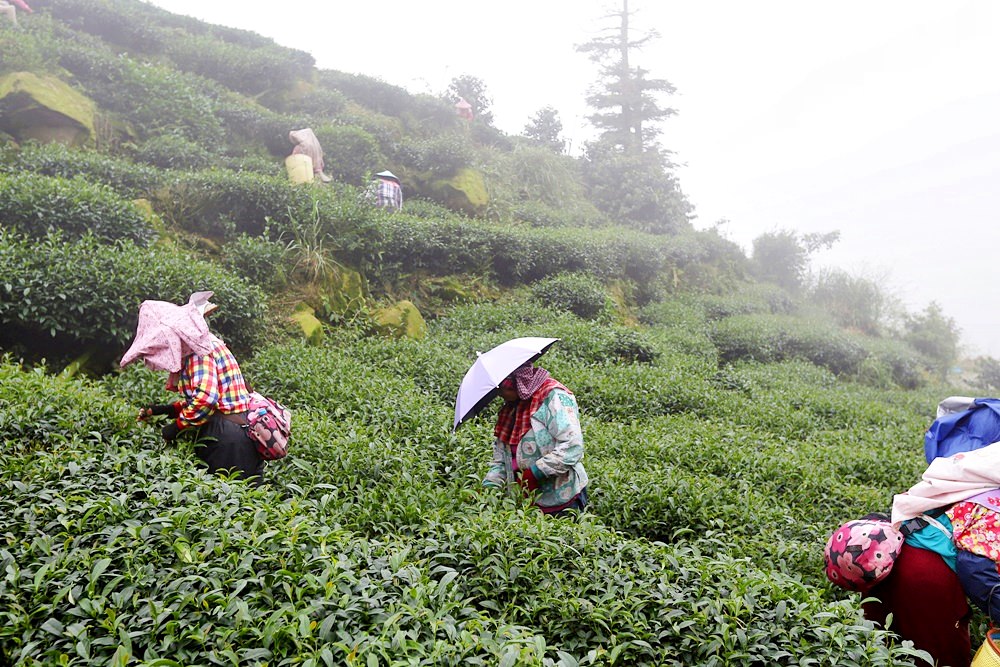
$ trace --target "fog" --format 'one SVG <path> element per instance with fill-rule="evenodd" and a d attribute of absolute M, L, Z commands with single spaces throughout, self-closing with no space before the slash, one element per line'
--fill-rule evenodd
<path fill-rule="evenodd" d="M 996 219 L 1000 204 L 1000 79 L 994 69 L 1000 61 L 1000 7 L 988 0 L 943 3 L 920 0 L 809 2 L 784 0 L 750 3 L 733 0 L 630 0 L 635 30 L 655 29 L 661 36 L 635 55 L 632 62 L 673 83 L 679 92 L 667 101 L 679 113 L 663 123 L 662 145 L 673 151 L 681 184 L 696 210 L 698 228 L 714 227 L 748 251 L 755 236 L 784 228 L 805 233 L 840 230 L 840 242 L 814 258 L 814 269 L 832 266 L 883 280 L 884 287 L 916 312 L 935 300 L 961 327 L 965 353 L 1000 356 L 1000 309 L 993 308 L 993 282 L 999 270 L 991 254 L 1000 237 Z M 605 17 L 616 5 L 605 1 L 556 0 L 479 3 L 453 1 L 356 3 L 293 0 L 280 4 L 226 0 L 155 0 L 152 4 L 211 22 L 251 30 L 314 55 L 319 67 L 374 76 L 413 92 L 441 93 L 451 79 L 464 73 L 481 78 L 492 98 L 496 126 L 517 135 L 538 109 L 549 104 L 558 110 L 574 155 L 591 135 L 583 99 L 596 74 L 591 61 L 574 49 L 611 25 Z"/>

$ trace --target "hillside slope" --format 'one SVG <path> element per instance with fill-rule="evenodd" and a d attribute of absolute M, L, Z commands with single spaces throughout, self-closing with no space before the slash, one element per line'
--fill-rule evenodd
<path fill-rule="evenodd" d="M 23 94 L 0 109 L 0 350 L 0 608 L 0 663 L 26 664 L 581 665 L 912 665 L 913 648 L 861 619 L 858 600 L 832 588 L 821 572 L 821 545 L 841 521 L 884 508 L 923 471 L 922 436 L 939 399 L 957 391 L 937 384 L 918 351 L 899 341 L 846 328 L 784 288 L 753 280 L 750 260 L 716 232 L 696 232 L 681 218 L 652 230 L 610 216 L 589 195 L 579 162 L 481 125 L 463 126 L 448 103 L 360 76 L 316 70 L 310 57 L 254 34 L 205 24 L 128 0 L 36 0 L 20 31 L 0 25 L 0 82 L 25 72 L 89 99 L 93 122 L 22 123 Z M 161 376 L 140 367 L 114 368 L 134 334 L 138 303 L 151 298 L 182 302 L 202 288 L 215 291 L 212 326 L 233 346 L 254 386 L 295 410 L 291 455 L 268 466 L 268 485 L 260 489 L 198 471 L 189 443 L 165 448 L 154 430 L 134 421 L 138 405 L 169 400 Z M 520 499 L 480 487 L 490 453 L 492 409 L 451 433 L 455 391 L 477 351 L 528 334 L 561 338 L 540 362 L 574 392 L 581 406 L 592 506 L 578 521 L 547 520 Z M 283 171 L 289 129 L 315 128 L 335 182 L 293 186 Z M 404 177 L 408 200 L 399 214 L 373 208 L 362 194 L 369 174 L 387 167 Z M 480 207 L 440 185 L 462 174 L 477 173 L 489 200 Z M 386 324 L 405 303 L 416 304 L 423 327 Z M 301 328 L 303 311 L 315 317 L 315 328 Z"/>

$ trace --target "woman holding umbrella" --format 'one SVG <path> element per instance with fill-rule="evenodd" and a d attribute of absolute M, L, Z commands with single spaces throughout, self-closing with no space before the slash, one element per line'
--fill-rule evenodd
<path fill-rule="evenodd" d="M 499 393 L 505 402 L 499 411 L 494 433 L 493 457 L 482 485 L 500 488 L 516 482 L 526 493 L 533 495 L 533 502 L 545 514 L 559 515 L 582 511 L 588 502 L 586 489 L 589 479 L 582 463 L 584 453 L 582 432 L 578 416 L 578 408 L 574 395 L 545 370 L 525 363 L 499 383 Z"/>

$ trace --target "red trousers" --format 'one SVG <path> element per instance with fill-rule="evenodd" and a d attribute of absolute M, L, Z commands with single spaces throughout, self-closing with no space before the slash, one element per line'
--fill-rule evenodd
<path fill-rule="evenodd" d="M 915 647 L 928 652 L 940 667 L 969 667 L 971 660 L 971 644 L 968 626 L 971 613 L 964 591 L 955 572 L 950 569 L 938 553 L 905 544 L 888 577 L 870 590 L 865 597 L 876 597 L 880 601 L 863 604 L 865 618 L 884 626 L 888 613 L 893 614 L 890 629 L 903 638 L 913 641 Z"/>

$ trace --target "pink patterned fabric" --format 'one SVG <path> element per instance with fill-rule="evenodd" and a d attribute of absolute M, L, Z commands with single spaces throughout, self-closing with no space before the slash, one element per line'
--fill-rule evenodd
<path fill-rule="evenodd" d="M 989 445 L 972 451 L 934 459 L 924 473 L 921 480 L 906 492 L 894 496 L 891 521 L 897 526 L 904 521 L 936 508 L 948 506 L 980 493 L 990 491 L 1000 486 L 1000 446 Z"/>
<path fill-rule="evenodd" d="M 123 356 L 120 363 L 121 368 L 141 358 L 151 370 L 166 371 L 172 374 L 179 373 L 182 367 L 182 359 L 191 354 L 203 355 L 210 353 L 216 339 L 210 332 L 202 312 L 203 302 L 193 299 L 184 306 L 162 301 L 146 300 L 140 306 L 136 336 L 132 344 Z"/>
<path fill-rule="evenodd" d="M 1000 514 L 993 508 L 974 499 L 969 500 L 957 503 L 947 510 L 946 514 L 952 522 L 954 543 L 958 548 L 1000 563 Z"/>
<path fill-rule="evenodd" d="M 886 577 L 892 568 L 894 561 L 901 551 L 904 540 L 903 535 L 888 522 L 874 519 L 848 521 L 830 536 L 825 549 L 826 576 L 834 583 L 849 590 L 866 591 Z"/>

